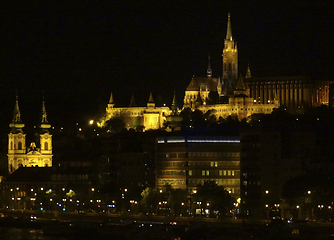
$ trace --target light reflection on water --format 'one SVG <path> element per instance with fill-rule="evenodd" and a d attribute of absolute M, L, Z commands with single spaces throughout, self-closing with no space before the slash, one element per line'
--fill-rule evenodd
<path fill-rule="evenodd" d="M 67 240 L 69 239 L 58 237 L 56 237 L 44 236 L 41 230 L 31 229 L 8 228 L 7 228 L 0 228 L 0 238 L 4 240 Z"/>

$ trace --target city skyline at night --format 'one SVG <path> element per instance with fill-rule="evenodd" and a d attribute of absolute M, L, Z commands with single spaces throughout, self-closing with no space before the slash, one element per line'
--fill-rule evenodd
<path fill-rule="evenodd" d="M 298 4 L 278 5 L 265 4 L 260 6 L 252 3 L 234 4 L 227 1 L 215 1 L 205 4 L 134 4 L 120 3 L 112 6 L 107 4 L 55 6 L 47 5 L 24 5 L 4 4 L 2 12 L 3 19 L 1 27 L 4 34 L 2 40 L 2 72 L 1 101 L 3 106 L 2 119 L 7 125 L 11 118 L 15 97 L 15 89 L 18 89 L 23 121 L 27 120 L 29 113 L 39 111 L 41 92 L 45 89 L 46 101 L 50 113 L 50 123 L 63 122 L 73 117 L 73 122 L 80 120 L 70 114 L 91 116 L 99 104 L 104 107 L 112 90 L 116 103 L 123 105 L 129 104 L 132 93 L 139 105 L 145 105 L 152 90 L 155 99 L 160 93 L 167 104 L 171 103 L 173 90 L 176 91 L 178 102 L 181 108 L 184 91 L 192 76 L 204 76 L 207 68 L 207 56 L 211 55 L 211 64 L 214 78 L 221 75 L 221 56 L 226 30 L 226 15 L 231 12 L 233 36 L 238 43 L 239 55 L 239 72 L 244 74 L 249 63 L 253 76 L 312 75 L 321 78 L 332 78 L 333 74 L 330 67 L 333 63 L 332 53 L 333 49 L 329 35 L 332 29 L 331 23 L 333 19 L 330 9 L 325 2 L 314 4 Z"/>

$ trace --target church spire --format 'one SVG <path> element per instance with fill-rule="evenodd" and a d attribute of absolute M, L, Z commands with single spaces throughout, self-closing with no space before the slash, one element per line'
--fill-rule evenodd
<path fill-rule="evenodd" d="M 212 71 L 211 67 L 210 54 L 208 57 L 208 65 L 207 72 L 207 76 L 210 77 L 212 76 Z"/>
<path fill-rule="evenodd" d="M 114 103 L 113 100 L 113 95 L 111 91 L 109 102 L 109 104 L 113 104 Z"/>
<path fill-rule="evenodd" d="M 225 83 L 231 86 L 231 90 L 232 90 L 229 94 L 233 94 L 233 89 L 235 89 L 236 86 L 238 81 L 238 54 L 237 45 L 233 38 L 232 39 L 231 21 L 230 14 L 228 14 L 227 31 L 226 38 L 224 41 L 224 47 L 222 57 L 222 77 Z"/>
<path fill-rule="evenodd" d="M 175 90 L 174 93 L 172 104 L 171 106 L 172 112 L 172 114 L 175 115 L 177 114 L 177 108 L 178 108 L 177 104 Z"/>
<path fill-rule="evenodd" d="M 43 92 L 42 103 L 42 117 L 41 122 L 44 123 L 48 123 L 47 119 L 47 115 L 45 105 L 44 94 Z"/>
<path fill-rule="evenodd" d="M 246 90 L 246 86 L 243 80 L 243 78 L 241 74 L 240 74 L 238 82 L 236 88 L 237 92 L 239 90 Z"/>
<path fill-rule="evenodd" d="M 227 29 L 226 40 L 230 40 L 231 42 L 232 38 L 232 33 L 231 24 L 230 17 L 230 13 L 228 13 L 228 20 Z"/>
<path fill-rule="evenodd" d="M 48 123 L 47 118 L 47 114 L 45 106 L 44 93 L 43 94 L 42 101 L 42 105 L 41 120 L 40 128 L 45 131 L 49 131 L 46 129 L 48 129 L 52 126 Z"/>
<path fill-rule="evenodd" d="M 130 102 L 129 107 L 136 107 L 137 106 L 136 103 L 135 99 L 133 94 L 132 94 Z"/>
<path fill-rule="evenodd" d="M 251 73 L 250 68 L 248 63 L 248 65 L 246 73 L 245 78 L 251 78 Z"/>
<path fill-rule="evenodd" d="M 149 98 L 148 103 L 154 103 L 152 93 L 151 91 L 150 94 Z"/>
<path fill-rule="evenodd" d="M 115 104 L 114 103 L 113 99 L 113 95 L 111 91 L 109 102 L 108 105 L 108 107 L 113 108 Z"/>
<path fill-rule="evenodd" d="M 23 127 L 26 126 L 22 123 L 21 116 L 21 115 L 18 102 L 18 94 L 16 91 L 16 101 L 13 114 L 13 119 L 11 123 L 9 125 L 12 129 L 12 131 L 17 131 L 21 132 Z"/>
<path fill-rule="evenodd" d="M 150 92 L 150 94 L 149 99 L 147 104 L 147 108 L 155 108 L 155 103 L 153 99 L 152 92 Z"/>

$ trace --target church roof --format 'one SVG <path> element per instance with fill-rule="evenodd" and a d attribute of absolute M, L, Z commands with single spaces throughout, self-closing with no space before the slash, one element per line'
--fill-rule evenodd
<path fill-rule="evenodd" d="M 241 76 L 240 74 L 239 78 L 236 88 L 236 90 L 245 90 L 246 88 L 246 86 L 243 80 L 242 74 Z"/>
<path fill-rule="evenodd" d="M 218 78 L 204 77 L 193 77 L 191 81 L 186 90 L 187 91 L 199 91 L 200 89 L 205 90 L 207 89 L 209 91 L 217 91 Z"/>
<path fill-rule="evenodd" d="M 228 19 L 227 32 L 226 39 L 228 40 L 232 40 L 232 32 L 231 25 L 230 16 L 230 12 L 228 15 Z"/>

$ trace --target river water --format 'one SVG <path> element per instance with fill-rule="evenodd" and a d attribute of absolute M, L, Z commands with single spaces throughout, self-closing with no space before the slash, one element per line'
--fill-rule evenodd
<path fill-rule="evenodd" d="M 41 230 L 31 229 L 8 228 L 7 228 L 0 228 L 0 239 L 3 240 L 67 240 L 69 239 L 59 237 L 45 236 L 43 234 Z"/>

